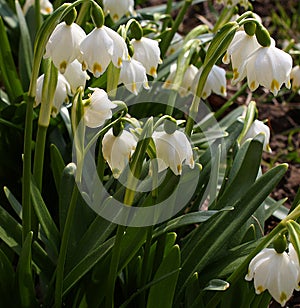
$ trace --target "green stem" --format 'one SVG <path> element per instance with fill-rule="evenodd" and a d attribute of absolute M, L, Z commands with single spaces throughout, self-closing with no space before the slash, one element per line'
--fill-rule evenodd
<path fill-rule="evenodd" d="M 40 11 L 41 9 L 40 4 L 40 0 L 35 0 L 35 4 L 34 9 L 35 15 L 36 31 L 38 31 L 40 29 L 41 25 L 41 15 Z"/>
<path fill-rule="evenodd" d="M 163 59 L 164 56 L 171 42 L 181 23 L 182 22 L 186 12 L 192 2 L 192 0 L 185 0 L 183 7 L 182 7 L 177 16 L 175 20 L 171 30 L 164 40 L 160 47 L 161 47 L 161 58 Z"/>
<path fill-rule="evenodd" d="M 38 127 L 36 142 L 34 159 L 33 174 L 37 187 L 41 192 L 42 184 L 43 168 L 44 158 L 45 146 L 47 131 L 47 127 L 41 126 Z"/>
<path fill-rule="evenodd" d="M 194 120 L 196 118 L 198 111 L 200 100 L 200 98 L 196 95 L 195 95 L 192 102 L 190 109 L 189 114 L 187 121 L 186 128 L 185 126 L 185 131 L 187 135 L 187 136 L 191 136 L 192 130 L 193 130 Z"/>
<path fill-rule="evenodd" d="M 109 97 L 113 98 L 116 96 L 118 83 L 119 81 L 120 69 L 115 67 L 112 62 L 111 62 L 108 67 L 107 72 L 107 89 L 106 89 L 109 96 Z"/>
<path fill-rule="evenodd" d="M 114 298 L 115 284 L 118 273 L 118 268 L 119 264 L 121 243 L 124 233 L 126 229 L 126 226 L 120 225 L 119 225 L 117 229 L 117 231 L 114 244 L 112 251 L 111 263 L 110 264 L 108 279 L 107 284 L 107 289 L 105 307 L 108 308 L 113 308 L 114 306 Z"/>
<path fill-rule="evenodd" d="M 31 230 L 31 217 L 32 212 L 31 197 L 30 193 L 31 189 L 31 165 L 32 139 L 33 117 L 33 106 L 34 98 L 28 95 L 27 100 L 27 105 L 25 122 L 24 145 L 23 170 L 22 193 L 23 218 L 22 221 L 22 241 L 24 242 L 27 235 Z"/>
<path fill-rule="evenodd" d="M 77 24 L 81 26 L 84 24 L 85 19 L 87 15 L 89 15 L 90 2 L 84 2 L 81 7 L 77 18 L 76 21 Z"/>
<path fill-rule="evenodd" d="M 247 83 L 248 82 L 244 83 L 240 89 L 225 103 L 220 109 L 216 111 L 214 115 L 216 119 L 220 118 L 223 114 L 235 101 L 245 90 L 247 87 Z"/>
<path fill-rule="evenodd" d="M 55 303 L 53 307 L 58 308 L 62 307 L 63 281 L 64 277 L 64 270 L 66 257 L 70 233 L 76 207 L 78 195 L 78 189 L 76 184 L 73 189 L 71 200 L 69 207 L 65 224 L 63 232 L 57 264 L 56 272 L 55 297 Z"/>
<path fill-rule="evenodd" d="M 168 100 L 168 104 L 166 108 L 166 115 L 168 115 L 172 116 L 176 100 L 177 95 L 177 91 L 173 90 L 171 90 L 170 93 Z"/>

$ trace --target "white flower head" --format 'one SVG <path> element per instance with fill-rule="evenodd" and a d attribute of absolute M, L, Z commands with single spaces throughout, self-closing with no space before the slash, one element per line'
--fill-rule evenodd
<path fill-rule="evenodd" d="M 190 143 L 186 136 L 182 131 L 176 130 L 173 134 L 169 134 L 163 131 L 155 132 L 153 133 L 152 137 L 154 141 L 156 149 L 156 155 L 158 163 L 158 173 L 170 167 L 175 175 L 180 175 L 182 172 L 182 164 L 184 163 L 193 169 L 194 167 L 194 162 L 192 148 Z"/>
<path fill-rule="evenodd" d="M 244 63 L 248 56 L 255 50 L 260 47 L 255 36 L 256 35 L 250 36 L 244 31 L 237 31 L 235 34 L 233 39 L 228 48 L 226 53 L 223 58 L 223 62 L 227 64 L 231 61 L 232 62 L 233 78 L 232 83 L 235 84 L 243 79 L 246 75 L 246 68 Z"/>
<path fill-rule="evenodd" d="M 254 52 L 249 55 L 244 64 L 246 68 L 247 78 L 248 84 L 251 91 L 253 91 L 257 89 L 259 85 L 261 85 L 268 89 L 276 96 L 283 83 L 285 83 L 286 87 L 290 89 L 290 75 L 292 68 L 292 57 L 287 53 L 275 47 L 275 43 L 272 39 L 272 44 L 268 47 L 261 47 L 257 48 Z"/>
<path fill-rule="evenodd" d="M 132 15 L 134 10 L 134 0 L 103 0 L 104 11 L 106 14 L 110 14 L 110 15 L 114 22 L 118 21 L 122 16 L 130 14 Z"/>
<path fill-rule="evenodd" d="M 202 96 L 203 99 L 207 98 L 211 93 L 212 92 L 222 96 L 226 96 L 227 95 L 226 90 L 226 71 L 222 68 L 214 64 L 207 78 L 205 85 L 203 89 Z M 196 93 L 197 88 L 200 76 L 201 76 L 203 69 L 204 68 L 200 68 L 197 74 L 194 79 L 194 81 L 192 87 L 193 92 Z"/>
<path fill-rule="evenodd" d="M 70 86 L 68 82 L 64 76 L 58 72 L 58 76 L 57 83 L 54 95 L 52 107 L 52 117 L 56 117 L 63 103 L 67 103 L 69 100 L 68 95 L 71 95 L 71 91 Z M 37 79 L 36 94 L 35 103 L 35 107 L 39 105 L 42 101 L 42 91 L 44 80 L 44 74 Z"/>
<path fill-rule="evenodd" d="M 112 128 L 104 136 L 102 142 L 102 147 L 103 155 L 104 159 L 108 162 L 109 166 L 112 171 L 114 178 L 118 178 L 128 163 L 130 158 L 134 151 L 137 145 L 137 141 L 133 135 L 129 131 L 123 130 L 119 136 L 114 136 Z"/>
<path fill-rule="evenodd" d="M 168 55 L 168 56 L 173 54 L 177 51 L 180 50 L 183 45 L 183 36 L 176 32 L 173 38 L 167 51 L 166 55 Z"/>
<path fill-rule="evenodd" d="M 69 63 L 73 62 L 75 59 L 79 59 L 81 55 L 79 46 L 82 41 L 86 36 L 85 32 L 80 26 L 74 23 L 67 25 L 64 21 L 56 26 L 49 39 L 46 45 L 46 50 L 44 58 L 51 58 L 54 64 L 59 70 L 62 73 L 64 73 Z"/>
<path fill-rule="evenodd" d="M 150 89 L 149 88 L 148 82 L 146 74 L 146 70 L 143 65 L 139 62 L 133 59 L 129 59 L 131 60 L 123 61 L 123 63 L 120 71 L 119 82 L 124 84 L 127 89 L 134 94 L 137 95 L 140 90 L 142 86 L 146 89 Z"/>
<path fill-rule="evenodd" d="M 158 64 L 162 63 L 162 60 L 160 58 L 160 49 L 158 43 L 158 41 L 154 40 L 144 37 L 143 37 L 139 40 L 134 40 L 136 39 L 131 40 L 131 44 L 133 45 L 134 51 L 133 58 L 138 61 L 141 62 L 146 69 L 146 73 L 154 77 L 154 79 L 157 75 L 157 68 Z"/>
<path fill-rule="evenodd" d="M 193 83 L 198 71 L 197 67 L 191 64 L 187 68 L 185 72 L 179 89 L 178 92 L 181 97 L 183 97 L 187 96 L 192 93 L 192 91 L 191 93 Z M 175 76 L 177 67 L 177 63 L 175 63 L 171 65 L 170 69 L 170 73 L 165 82 L 163 86 L 163 88 L 169 89 L 172 88 L 174 81 Z"/>
<path fill-rule="evenodd" d="M 86 71 L 82 71 L 82 67 L 79 61 L 78 60 L 74 60 L 73 62 L 68 65 L 64 74 L 65 77 L 69 83 L 71 87 L 72 92 L 75 93 L 78 87 L 82 86 L 84 89 L 86 84 L 86 80 L 89 80 L 90 78 Z"/>
<path fill-rule="evenodd" d="M 299 267 L 286 252 L 278 253 L 272 248 L 265 248 L 251 260 L 247 274 L 244 278 L 250 282 L 253 278 L 256 293 L 259 294 L 266 290 L 268 290 L 271 296 L 283 307 L 292 295 L 294 290 L 298 288 Z"/>
<path fill-rule="evenodd" d="M 82 55 L 82 66 L 84 70 L 88 69 L 97 78 L 104 73 L 108 66 L 111 61 L 113 53 L 114 47 L 113 45 L 114 43 L 111 37 L 110 37 L 105 29 L 105 25 L 100 28 L 93 29 L 81 43 L 80 48 Z"/>
<path fill-rule="evenodd" d="M 53 12 L 53 8 L 52 3 L 48 0 L 40 0 L 40 10 L 41 14 L 46 15 L 48 15 L 52 13 Z M 25 5 L 24 3 L 23 12 L 25 16 L 29 9 L 29 8 L 34 5 L 35 0 L 26 0 Z"/>
<path fill-rule="evenodd" d="M 292 87 L 293 91 L 297 91 L 297 89 L 299 94 L 300 92 L 300 66 L 298 65 L 294 67 L 292 68 L 294 69 L 292 69 L 290 77 L 292 81 Z"/>
<path fill-rule="evenodd" d="M 269 147 L 270 135 L 270 130 L 269 126 L 268 126 L 261 121 L 256 119 L 252 124 L 246 134 L 243 139 L 244 141 L 250 138 L 252 139 L 253 138 L 259 134 L 261 133 L 265 135 L 263 149 L 268 152 L 272 152 L 270 146 Z"/>
<path fill-rule="evenodd" d="M 90 97 L 89 99 L 89 103 L 84 106 L 84 121 L 85 125 L 91 128 L 95 128 L 100 126 L 104 124 L 104 122 L 112 117 L 112 113 L 111 109 L 112 109 L 118 106 L 115 104 L 109 99 L 107 94 L 103 89 L 95 88 L 93 93 Z"/>

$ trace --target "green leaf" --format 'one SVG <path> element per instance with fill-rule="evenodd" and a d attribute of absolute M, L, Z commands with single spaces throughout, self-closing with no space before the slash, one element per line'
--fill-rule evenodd
<path fill-rule="evenodd" d="M 15 1 L 16 7 L 16 11 L 19 22 L 20 35 L 21 37 L 19 48 L 19 65 L 20 77 L 24 88 L 28 88 L 30 78 L 31 74 L 33 59 L 33 53 L 30 36 L 26 21 L 21 7 L 18 1 L 17 0 Z"/>
<path fill-rule="evenodd" d="M 238 231 L 255 211 L 263 202 L 278 183 L 287 169 L 287 165 L 283 164 L 275 167 L 260 177 L 233 205 L 234 211 L 228 211 L 217 214 L 209 220 L 198 227 L 183 248 L 182 253 L 183 264 L 181 273 L 179 278 L 178 291 L 178 300 L 183 292 L 189 278 L 197 271 L 201 272 L 208 264 L 215 261 L 227 248 L 233 235 Z"/>
<path fill-rule="evenodd" d="M 26 237 L 20 256 L 19 261 L 17 267 L 17 274 L 18 288 L 20 299 L 20 304 L 24 307 L 32 308 L 33 307 L 37 307 L 37 302 L 35 296 L 35 289 L 34 282 L 32 274 L 32 267 L 31 248 L 32 244 L 33 232 L 30 232 Z"/>
<path fill-rule="evenodd" d="M 42 228 L 45 235 L 48 241 L 47 245 L 49 250 L 49 255 L 55 263 L 58 256 L 58 249 L 60 242 L 60 235 L 56 225 L 52 218 L 42 197 L 38 189 L 33 181 L 31 181 L 31 193 L 33 204 L 34 209 Z"/>
<path fill-rule="evenodd" d="M 3 0 L 0 0 L 0 16 L 2 16 L 6 24 L 12 29 L 16 28 L 18 24 L 18 21 L 16 16 L 9 6 L 8 7 L 7 1 Z"/>
<path fill-rule="evenodd" d="M 54 178 L 56 189 L 58 192 L 60 188 L 60 186 L 61 180 L 63 171 L 65 167 L 65 163 L 59 150 L 56 145 L 52 144 L 51 143 L 50 150 L 51 165 L 52 173 Z"/>
<path fill-rule="evenodd" d="M 185 296 L 185 307 L 191 307 L 192 305 L 198 297 L 200 293 L 200 287 L 198 278 L 198 274 L 199 273 L 195 272 L 189 281 L 186 289 Z M 198 303 L 198 307 L 200 308 L 204 308 L 204 305 L 202 301 L 200 299 L 200 303 Z"/>
<path fill-rule="evenodd" d="M 152 286 L 149 291 L 149 294 L 147 304 L 147 308 L 157 308 L 161 307 L 163 308 L 172 307 L 173 300 L 175 289 L 177 282 L 179 272 L 175 272 L 173 275 Z M 179 270 L 181 261 L 180 256 L 180 250 L 178 245 L 174 245 L 168 255 L 164 258 L 155 275 L 153 280 L 156 280 L 165 275 L 177 269 Z"/>
<path fill-rule="evenodd" d="M 10 295 L 13 294 L 14 290 L 14 285 L 15 273 L 13 267 L 11 263 L 8 259 L 4 252 L 0 249 L 0 304 L 2 307 L 6 307 L 15 306 L 14 298 Z"/>
<path fill-rule="evenodd" d="M 298 223 L 292 220 L 289 220 L 286 225 L 289 233 L 289 238 L 298 256 L 298 260 L 300 260 L 300 227 Z"/>
<path fill-rule="evenodd" d="M 63 285 L 63 294 L 65 294 L 96 264 L 103 259 L 112 248 L 114 243 L 114 238 L 115 237 L 111 238 L 101 245 L 100 245 L 95 249 L 89 253 L 73 268 L 66 274 Z"/>
<path fill-rule="evenodd" d="M 211 291 L 224 291 L 228 289 L 229 287 L 229 283 L 223 280 L 219 279 L 212 279 L 204 289 L 204 290 Z"/>
<path fill-rule="evenodd" d="M 7 187 L 4 187 L 4 191 L 7 198 L 12 207 L 20 219 L 22 219 L 22 206 Z"/>
<path fill-rule="evenodd" d="M 7 93 L 9 97 L 10 102 L 13 103 L 15 102 L 17 97 L 21 96 L 23 93 L 22 85 L 18 76 L 15 64 L 12 56 L 12 52 L 3 21 L 2 17 L 0 15 L 0 35 L 1 39 L 0 50 L 0 69 L 2 77 L 3 82 Z"/>

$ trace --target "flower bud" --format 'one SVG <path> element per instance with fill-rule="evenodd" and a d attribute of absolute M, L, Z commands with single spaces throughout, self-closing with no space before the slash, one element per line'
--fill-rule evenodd
<path fill-rule="evenodd" d="M 273 243 L 274 248 L 276 252 L 280 254 L 281 253 L 282 253 L 286 250 L 287 246 L 287 243 L 286 236 L 282 234 L 280 234 L 275 240 Z"/>

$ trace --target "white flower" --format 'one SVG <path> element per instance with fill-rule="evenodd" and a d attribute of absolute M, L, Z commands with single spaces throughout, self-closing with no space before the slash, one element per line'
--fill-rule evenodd
<path fill-rule="evenodd" d="M 58 76 L 57 83 L 54 95 L 52 107 L 52 117 L 56 117 L 63 103 L 65 102 L 65 103 L 69 101 L 68 96 L 69 95 L 71 95 L 71 91 L 70 86 L 68 82 L 64 76 L 58 72 Z M 39 105 L 42 101 L 42 91 L 44 79 L 44 74 L 37 79 L 36 94 L 35 103 L 35 107 Z"/>
<path fill-rule="evenodd" d="M 250 138 L 252 139 L 253 138 L 262 132 L 265 136 L 263 149 L 268 152 L 272 152 L 270 146 L 269 147 L 270 135 L 270 130 L 269 126 L 265 125 L 262 121 L 258 120 L 255 120 L 250 127 L 243 139 L 244 141 Z"/>
<path fill-rule="evenodd" d="M 86 126 L 93 128 L 99 127 L 99 126 L 103 125 L 106 120 L 111 118 L 112 117 L 112 113 L 111 109 L 118 107 L 109 99 L 107 94 L 103 89 L 95 88 L 93 93 L 90 97 L 87 104 L 84 107 L 84 121 Z"/>
<path fill-rule="evenodd" d="M 251 91 L 253 91 L 257 89 L 259 85 L 261 85 L 268 89 L 276 96 L 283 83 L 285 83 L 286 87 L 290 89 L 290 75 L 292 68 L 292 57 L 287 53 L 275 47 L 275 43 L 272 39 L 272 44 L 268 47 L 261 47 L 257 48 L 254 52 L 249 55 L 244 64 L 246 68 L 247 78 L 248 84 Z"/>
<path fill-rule="evenodd" d="M 156 155 L 158 162 L 158 172 L 162 171 L 169 167 L 175 175 L 180 175 L 182 172 L 182 164 L 184 163 L 190 167 L 190 168 L 194 168 L 194 162 L 192 149 L 189 141 L 184 133 L 180 131 L 176 130 L 173 134 L 169 134 L 163 131 L 161 132 L 154 132 L 152 136 L 156 147 Z"/>
<path fill-rule="evenodd" d="M 227 95 L 226 90 L 226 71 L 222 68 L 214 64 L 208 76 L 204 87 L 202 93 L 202 98 L 204 99 L 208 97 L 211 93 L 212 91 L 217 94 L 224 96 L 225 96 Z M 201 76 L 203 68 L 200 68 L 196 76 L 195 77 L 192 87 L 193 92 L 196 93 L 200 76 Z"/>
<path fill-rule="evenodd" d="M 295 92 L 297 89 L 299 94 L 300 92 L 300 66 L 298 65 L 294 67 L 292 68 L 294 69 L 292 69 L 290 77 L 292 81 L 292 88 Z"/>
<path fill-rule="evenodd" d="M 123 60 L 128 59 L 128 53 L 127 46 L 124 39 L 116 32 L 106 26 L 102 26 L 91 31 L 84 40 L 80 43 L 80 48 L 82 56 L 82 65 L 84 70 L 87 69 L 93 73 L 95 77 L 98 77 L 104 73 L 108 66 L 111 60 L 116 67 L 121 67 Z"/>
<path fill-rule="evenodd" d="M 265 248 L 257 255 L 252 259 L 249 265 L 248 273 L 245 277 L 246 280 L 250 281 L 254 278 L 254 284 L 256 293 L 259 294 L 267 289 L 272 297 L 283 306 L 284 306 L 293 293 L 293 290 L 298 288 L 299 267 L 286 252 L 278 253 L 273 248 Z"/>
<path fill-rule="evenodd" d="M 239 4 L 247 8 L 249 5 L 249 1 L 247 0 L 217 0 L 217 3 L 223 4 L 222 3 L 226 6 L 230 7 L 235 6 L 238 4 Z"/>
<path fill-rule="evenodd" d="M 65 77 L 69 83 L 71 87 L 72 92 L 75 93 L 78 87 L 81 86 L 85 89 L 86 81 L 90 79 L 89 75 L 84 71 L 82 71 L 82 67 L 79 61 L 75 60 L 67 66 L 66 70 L 64 74 Z"/>
<path fill-rule="evenodd" d="M 143 65 L 139 62 L 133 59 L 125 61 L 124 60 L 121 69 L 119 78 L 119 82 L 124 84 L 127 89 L 134 94 L 137 95 L 140 90 L 142 86 L 142 84 L 145 89 L 149 89 L 148 80 L 147 81 L 146 71 Z"/>
<path fill-rule="evenodd" d="M 85 32 L 80 26 L 74 23 L 67 25 L 64 21 L 56 26 L 49 39 L 46 45 L 46 51 L 44 57 L 45 58 L 51 57 L 54 64 L 59 70 L 63 74 L 68 64 L 72 62 L 76 59 L 79 59 L 81 55 L 80 51 L 79 46 L 81 42 L 86 36 Z"/>
<path fill-rule="evenodd" d="M 112 171 L 114 178 L 118 178 L 128 163 L 131 156 L 136 147 L 137 142 L 134 136 L 130 132 L 123 130 L 119 136 L 114 136 L 111 128 L 104 136 L 102 142 L 103 158 L 108 162 L 109 166 Z"/>
<path fill-rule="evenodd" d="M 197 67 L 193 65 L 189 65 L 186 70 L 185 72 L 178 92 L 181 97 L 184 97 L 190 94 L 193 82 L 196 76 L 198 71 Z M 177 67 L 177 63 L 175 63 L 171 65 L 170 69 L 170 73 L 165 82 L 163 86 L 163 88 L 169 89 L 172 88 L 174 81 L 175 76 Z"/>
<path fill-rule="evenodd" d="M 108 14 L 109 13 L 111 17 L 115 22 L 119 20 L 122 16 L 129 14 L 127 13 L 133 14 L 134 6 L 134 0 L 103 0 L 104 12 Z"/>
<path fill-rule="evenodd" d="M 93 29 L 81 43 L 80 48 L 82 55 L 82 66 L 84 70 L 88 69 L 97 78 L 104 73 L 108 66 L 111 61 L 113 53 L 114 48 L 113 43 L 114 45 L 112 38 L 110 37 L 105 29 L 105 25 L 100 28 Z"/>
<path fill-rule="evenodd" d="M 248 56 L 255 50 L 260 47 L 255 36 L 256 35 L 250 36 L 244 31 L 237 31 L 235 34 L 233 39 L 228 48 L 227 52 L 223 58 L 223 62 L 227 64 L 231 61 L 232 62 L 233 78 L 232 83 L 234 84 L 242 80 L 246 75 L 246 68 L 244 63 Z"/>
<path fill-rule="evenodd" d="M 157 68 L 158 64 L 162 63 L 162 60 L 160 58 L 160 49 L 157 41 L 147 38 L 143 37 L 139 40 L 134 40 L 136 39 L 131 40 L 131 44 L 133 45 L 134 51 L 133 58 L 138 61 L 141 62 L 146 69 L 146 73 L 154 77 L 154 79 L 157 75 Z"/>
<path fill-rule="evenodd" d="M 183 45 L 183 38 L 180 34 L 176 32 L 171 42 L 166 54 L 168 55 L 168 56 L 173 54 L 177 51 L 180 50 Z"/>
<path fill-rule="evenodd" d="M 40 0 L 40 10 L 41 14 L 46 15 L 51 14 L 53 11 L 53 7 L 50 1 L 48 0 Z M 25 5 L 24 3 L 23 12 L 25 16 L 30 7 L 34 5 L 35 0 L 26 0 Z"/>

